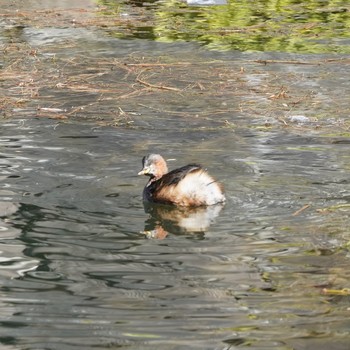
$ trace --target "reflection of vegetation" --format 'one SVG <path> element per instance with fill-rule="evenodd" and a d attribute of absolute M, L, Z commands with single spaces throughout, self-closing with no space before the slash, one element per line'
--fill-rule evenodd
<path fill-rule="evenodd" d="M 161 41 L 197 41 L 210 48 L 219 49 L 235 49 L 243 51 L 247 50 L 325 53 L 329 52 L 350 53 L 350 48 L 346 41 L 350 36 L 350 7 L 347 0 L 312 0 L 308 1 L 286 0 L 274 1 L 260 0 L 256 1 L 248 0 L 235 1 L 231 0 L 227 5 L 203 7 L 188 7 L 186 3 L 175 0 L 168 0 L 157 3 L 153 6 L 143 7 L 139 15 L 143 16 L 144 20 L 137 19 L 134 24 L 130 19 L 128 23 L 128 30 L 132 29 L 132 33 L 136 38 L 143 32 L 143 37 L 156 38 Z M 112 6 L 110 1 L 99 1 L 106 6 Z M 122 4 L 112 3 L 115 8 Z M 146 18 L 147 24 L 143 23 Z"/>

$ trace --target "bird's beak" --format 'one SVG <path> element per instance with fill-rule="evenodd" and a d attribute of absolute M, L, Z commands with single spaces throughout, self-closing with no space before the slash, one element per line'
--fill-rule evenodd
<path fill-rule="evenodd" d="M 143 168 L 139 173 L 138 171 L 138 175 L 147 175 L 149 173 L 150 169 L 147 167 Z"/>

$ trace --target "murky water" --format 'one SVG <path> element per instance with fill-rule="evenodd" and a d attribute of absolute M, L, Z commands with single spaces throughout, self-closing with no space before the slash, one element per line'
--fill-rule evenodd
<path fill-rule="evenodd" d="M 105 348 L 125 345 L 135 348 L 193 348 L 204 349 L 238 347 L 289 349 L 325 348 L 334 342 L 347 344 L 348 297 L 337 298 L 321 295 L 321 287 L 333 283 L 338 287 L 347 285 L 347 215 L 319 214 L 316 209 L 347 201 L 349 188 L 347 172 L 349 161 L 347 144 L 330 145 L 316 138 L 281 135 L 243 134 L 239 143 L 229 134 L 222 134 L 217 146 L 224 139 L 233 151 L 207 153 L 206 142 L 188 141 L 188 146 L 174 145 L 171 152 L 188 158 L 192 157 L 206 164 L 225 183 L 228 203 L 206 232 L 169 231 L 163 239 L 147 238 L 143 232 L 150 221 L 141 204 L 141 193 L 145 179 L 134 176 L 140 166 L 140 155 L 132 149 L 138 144 L 153 138 L 166 145 L 156 132 L 147 133 L 77 125 L 58 125 L 55 121 L 35 120 L 16 120 L 1 123 L 2 199 L 6 206 L 3 210 L 1 249 L 2 311 L 1 343 L 15 347 L 36 349 Z M 291 215 L 306 203 L 310 203 L 312 208 L 297 216 Z M 191 139 L 185 134 L 182 141 Z"/>
<path fill-rule="evenodd" d="M 0 304 L 0 349 L 98 349 L 121 348 L 144 349 L 349 349 L 349 324 L 349 173 L 348 94 L 350 86 L 347 76 L 349 62 L 347 56 L 301 55 L 208 52 L 191 43 L 165 44 L 139 40 L 119 40 L 95 28 L 64 28 L 52 25 L 44 28 L 25 26 L 0 37 L 5 49 L 2 83 L 4 117 L 0 123 Z M 169 159 L 170 169 L 191 162 L 202 163 L 225 187 L 227 202 L 224 207 L 184 212 L 156 207 L 144 208 L 141 197 L 146 178 L 135 176 L 141 167 L 142 156 L 149 152 L 159 152 Z M 13 58 L 22 44 L 27 55 Z M 42 2 L 35 1 L 32 6 L 42 9 Z M 86 2 L 73 1 L 76 9 Z"/>

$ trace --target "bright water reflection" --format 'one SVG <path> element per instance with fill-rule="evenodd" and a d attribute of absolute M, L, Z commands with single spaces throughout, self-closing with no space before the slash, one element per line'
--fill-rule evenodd
<path fill-rule="evenodd" d="M 176 1 L 172 0 L 158 1 L 151 0 L 143 2 L 136 0 L 129 1 L 121 0 L 117 1 L 99 0 L 102 6 L 101 13 L 108 20 L 113 18 L 114 22 L 110 23 L 108 30 L 112 35 L 121 38 L 138 38 L 155 40 L 165 42 L 186 41 L 199 43 L 207 48 L 219 50 L 300 52 L 309 53 L 349 53 L 349 3 L 343 0 L 327 1 L 311 0 L 307 1 L 281 0 L 276 2 L 272 0 L 260 0 L 256 1 L 244 0 L 237 1 L 203 0 Z"/>

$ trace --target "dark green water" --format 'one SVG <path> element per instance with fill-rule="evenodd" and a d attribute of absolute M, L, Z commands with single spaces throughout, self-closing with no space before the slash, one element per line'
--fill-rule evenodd
<path fill-rule="evenodd" d="M 178 1 L 126 2 L 106 1 L 102 0 L 98 2 L 102 6 L 101 14 L 109 18 L 115 18 L 117 25 L 109 28 L 111 35 L 122 38 L 134 38 L 149 39 L 169 43 L 179 41 L 185 41 L 196 42 L 209 49 L 220 50 L 261 51 L 274 51 L 308 53 L 349 53 L 350 41 L 350 6 L 347 0 L 329 1 L 318 0 L 306 1 L 285 0 L 281 1 L 254 1 L 250 0 L 230 1 L 225 5 L 213 6 L 188 6 L 186 2 Z"/>

